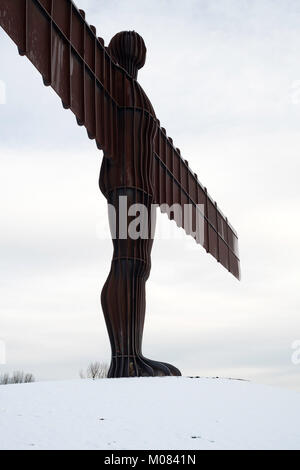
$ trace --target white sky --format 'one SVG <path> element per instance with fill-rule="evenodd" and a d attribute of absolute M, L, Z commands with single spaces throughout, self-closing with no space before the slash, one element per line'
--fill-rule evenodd
<path fill-rule="evenodd" d="M 300 263 L 299 246 L 300 224 L 298 219 L 300 198 L 299 180 L 300 74 L 300 3 L 295 0 L 260 0 L 114 1 L 76 0 L 106 42 L 118 31 L 134 29 L 144 37 L 148 51 L 147 63 L 138 76 L 149 97 L 162 124 L 239 233 L 243 279 L 240 284 L 190 239 L 156 241 L 153 252 L 153 269 L 147 288 L 147 312 L 144 341 L 145 356 L 173 363 L 186 375 L 229 376 L 300 389 L 300 366 L 292 363 L 292 343 L 300 338 L 299 293 Z M 69 111 L 63 110 L 57 95 L 43 86 L 41 77 L 27 60 L 18 56 L 16 48 L 1 29 L 0 34 L 0 80 L 6 89 L 6 104 L 0 105 L 0 338 L 7 343 L 7 366 L 0 366 L 0 372 L 22 368 L 34 373 L 38 379 L 74 378 L 92 360 L 110 361 L 110 348 L 99 300 L 101 290 L 109 271 L 112 249 L 107 230 L 106 203 L 97 186 L 102 155 Z M 159 215 L 159 225 L 173 226 L 164 215 Z"/>

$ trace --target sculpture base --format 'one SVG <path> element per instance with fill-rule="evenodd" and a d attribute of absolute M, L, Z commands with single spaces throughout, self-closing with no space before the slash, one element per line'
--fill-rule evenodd
<path fill-rule="evenodd" d="M 169 376 L 181 376 L 181 372 L 174 366 L 167 363 L 151 360 L 141 355 L 130 355 L 128 356 L 113 356 L 108 374 L 108 378 L 135 377 L 146 377 Z"/>

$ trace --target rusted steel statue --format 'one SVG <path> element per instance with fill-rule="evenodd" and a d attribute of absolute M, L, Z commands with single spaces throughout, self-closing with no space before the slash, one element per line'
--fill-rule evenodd
<path fill-rule="evenodd" d="M 96 140 L 97 145 L 104 153 L 100 176 L 100 188 L 114 212 L 115 218 L 110 220 L 113 238 L 113 256 L 110 272 L 101 296 L 102 305 L 111 344 L 112 356 L 109 377 L 181 375 L 179 370 L 170 364 L 154 361 L 144 357 L 142 353 L 142 342 L 145 313 L 145 285 L 150 273 L 155 217 L 152 208 L 154 204 L 161 206 L 162 210 L 210 253 L 235 277 L 239 278 L 238 240 L 236 233 L 190 168 L 159 123 L 149 99 L 137 81 L 138 70 L 145 64 L 146 48 L 143 39 L 134 31 L 117 33 L 106 49 L 103 39 L 97 37 L 95 27 L 87 24 L 84 11 L 77 9 L 72 0 L 0 0 L 0 24 L 17 45 L 20 54 L 26 55 L 42 75 L 45 85 L 52 87 L 60 97 L 65 108 L 74 111 L 78 124 L 86 127 L 89 137 Z M 128 236 L 128 229 L 134 217 L 121 205 L 126 198 L 127 207 L 139 204 L 146 208 L 145 220 L 149 236 L 136 238 Z M 163 205 L 184 207 L 189 205 L 190 211 L 179 215 L 175 212 L 162 209 Z M 125 213 L 126 236 L 120 232 L 119 222 Z M 202 237 L 195 221 L 200 216 L 203 223 Z"/>

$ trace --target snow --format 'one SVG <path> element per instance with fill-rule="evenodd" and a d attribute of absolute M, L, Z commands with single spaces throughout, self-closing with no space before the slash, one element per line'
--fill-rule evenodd
<path fill-rule="evenodd" d="M 96 381 L 86 380 L 63 382 L 44 382 L 31 384 L 0 386 L 0 450 L 42 450 L 71 449 L 142 450 L 245 449 L 300 449 L 300 393 L 258 385 L 247 382 L 223 379 L 210 379 L 174 377 L 155 378 L 105 379 Z"/>

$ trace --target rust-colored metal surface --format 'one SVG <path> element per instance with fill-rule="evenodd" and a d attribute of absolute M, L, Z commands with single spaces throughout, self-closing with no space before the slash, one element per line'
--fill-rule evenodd
<path fill-rule="evenodd" d="M 191 211 L 182 215 L 161 209 L 210 253 L 231 273 L 239 279 L 238 239 L 236 233 L 203 186 L 159 123 L 149 99 L 137 81 L 138 70 L 145 64 L 146 49 L 143 39 L 135 32 L 119 32 L 105 48 L 103 39 L 97 37 L 96 28 L 87 24 L 84 11 L 78 9 L 71 0 L 0 0 L 0 25 L 17 45 L 20 54 L 26 55 L 41 74 L 46 85 L 52 87 L 61 99 L 64 107 L 73 111 L 79 125 L 85 126 L 89 137 L 96 140 L 97 145 L 104 153 L 100 177 L 100 189 L 117 215 L 117 221 L 122 209 L 119 202 L 126 196 L 128 205 L 140 203 L 149 210 L 147 224 L 153 234 L 155 222 L 150 216 L 152 204 L 185 207 L 190 204 Z M 142 354 L 142 342 L 145 312 L 145 286 L 151 269 L 151 252 L 153 241 L 152 237 L 135 239 L 121 237 L 117 229 L 117 236 L 113 237 L 114 252 L 110 273 L 102 293 L 102 305 L 112 348 L 112 359 L 109 377 L 165 375 L 181 375 L 174 366 L 145 358 Z M 195 224 L 196 214 L 202 220 L 204 229 L 202 234 Z M 125 223 L 127 230 L 134 218 L 127 214 Z"/>

